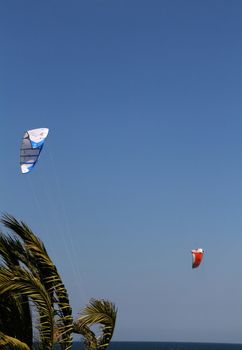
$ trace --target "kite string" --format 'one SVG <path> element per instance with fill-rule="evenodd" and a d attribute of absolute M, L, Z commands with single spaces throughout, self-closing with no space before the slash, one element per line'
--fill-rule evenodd
<path fill-rule="evenodd" d="M 41 212 L 40 208 L 41 208 L 40 202 L 38 198 L 37 194 L 34 188 L 32 181 L 31 176 L 29 178 L 29 174 L 24 175 L 28 178 L 27 180 L 30 191 L 34 200 L 36 211 L 36 212 L 40 219 L 39 221 L 41 226 L 42 226 L 44 232 L 47 233 L 48 231 L 47 226 L 42 223 L 45 223 L 45 220 L 42 220 L 41 216 Z"/>
<path fill-rule="evenodd" d="M 61 188 L 58 174 L 57 173 L 57 169 L 56 169 L 54 157 L 51 151 L 48 151 L 48 155 L 51 163 L 53 175 L 54 175 L 55 185 L 58 198 L 58 201 L 61 207 L 61 215 L 64 221 L 64 226 L 67 233 L 64 238 L 65 243 L 64 241 L 66 248 L 67 246 L 67 241 L 66 237 L 68 237 L 69 245 L 71 251 L 71 255 L 69 250 L 68 252 L 68 256 L 69 255 L 71 259 L 70 258 L 72 268 L 75 275 L 80 280 L 82 287 L 78 284 L 78 289 L 83 296 L 85 300 L 87 299 L 83 281 L 83 277 L 77 263 L 77 258 L 76 251 L 73 240 L 70 227 L 70 222 L 68 218 L 67 210 L 64 203 L 60 188 Z"/>
<path fill-rule="evenodd" d="M 58 219 L 58 214 L 54 213 L 51 203 L 53 200 L 54 196 L 51 196 L 49 191 L 46 190 L 45 186 L 41 183 L 41 179 L 39 177 L 38 179 L 38 188 L 41 188 L 41 195 L 43 198 L 45 203 L 49 203 L 45 207 L 52 210 L 51 211 L 52 215 L 51 215 L 54 220 L 57 230 L 52 231 L 51 233 L 52 239 L 55 232 L 55 231 L 59 232 L 58 236 L 55 237 L 54 241 L 57 240 L 61 239 L 62 243 L 62 246 L 64 246 L 65 251 L 71 266 L 73 274 L 75 278 L 74 281 L 78 275 L 78 271 L 73 263 L 73 253 L 70 252 L 65 235 L 63 233 L 62 227 L 59 220 Z M 28 178 L 29 177 L 28 182 L 28 184 L 34 200 L 34 205 L 38 214 L 42 228 L 45 233 L 45 235 L 48 235 L 49 230 L 48 230 L 47 226 L 42 223 L 46 223 L 46 219 L 41 220 L 43 216 L 44 217 L 43 211 L 41 210 L 42 206 L 41 207 L 40 200 L 39 195 L 38 195 L 36 190 L 36 186 L 34 186 L 32 182 L 33 180 L 28 176 L 30 174 L 26 174 Z M 56 203 L 54 203 L 54 208 L 56 208 Z M 78 285 L 78 286 L 80 290 L 80 286 Z M 60 216 L 64 217 L 62 216 L 64 215 L 59 215 Z"/>
<path fill-rule="evenodd" d="M 34 200 L 36 211 L 39 217 L 38 221 L 42 227 L 45 237 L 49 237 L 50 235 L 50 230 L 47 226 L 46 223 L 46 219 L 47 213 L 43 212 L 43 208 L 45 208 L 50 212 L 51 205 L 50 200 L 50 196 L 47 195 L 48 193 L 43 183 L 41 183 L 41 177 L 38 177 L 38 186 L 34 186 L 33 183 L 33 175 L 29 177 L 27 173 L 29 187 L 32 193 Z M 66 247 L 66 243 L 62 234 L 57 236 L 55 232 L 57 230 L 53 230 L 52 229 L 51 234 L 52 240 L 54 237 L 54 241 L 61 239 L 65 248 L 67 252 L 67 257 L 69 253 L 69 252 Z M 54 219 L 57 228 L 56 221 L 57 223 L 56 216 L 57 215 L 53 215 L 53 210 L 51 210 L 52 215 L 51 216 L 52 220 Z M 41 188 L 41 197 L 40 196 L 37 192 L 36 188 Z M 48 205 L 42 206 L 41 204 L 40 197 L 41 198 L 42 198 L 44 203 Z M 50 251 L 52 247 L 49 244 L 48 249 Z M 52 251 L 51 253 L 51 257 L 53 255 Z"/>

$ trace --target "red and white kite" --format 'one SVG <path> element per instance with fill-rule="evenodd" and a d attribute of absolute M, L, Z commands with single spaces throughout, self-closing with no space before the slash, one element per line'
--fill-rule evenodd
<path fill-rule="evenodd" d="M 200 264 L 202 260 L 204 254 L 204 250 L 200 248 L 196 249 L 191 251 L 192 255 L 192 268 L 197 268 Z"/>

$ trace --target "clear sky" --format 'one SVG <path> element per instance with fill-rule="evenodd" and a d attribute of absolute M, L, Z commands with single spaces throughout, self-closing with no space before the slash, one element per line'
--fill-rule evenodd
<path fill-rule="evenodd" d="M 74 315 L 93 297 L 110 299 L 118 306 L 118 317 L 114 340 L 197 341 L 242 342 L 242 74 L 242 2 L 238 0 L 54 0 L 1 0 L 0 5 L 0 153 L 1 161 L 0 184 L 0 211 L 10 213 L 27 222 L 43 241 L 60 272 L 70 295 Z M 50 132 L 38 164 L 31 174 L 21 175 L 19 165 L 19 146 L 24 130 L 48 126 Z M 205 258 L 199 269 L 192 270 L 190 250 L 198 247 L 205 249 Z"/>

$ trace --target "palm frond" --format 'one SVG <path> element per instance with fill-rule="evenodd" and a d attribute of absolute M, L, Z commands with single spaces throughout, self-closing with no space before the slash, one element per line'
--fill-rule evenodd
<path fill-rule="evenodd" d="M 91 299 L 86 307 L 82 311 L 77 321 L 77 325 L 81 328 L 87 326 L 85 327 L 89 327 L 95 324 L 101 324 L 102 326 L 101 328 L 102 334 L 100 338 L 98 338 L 97 345 L 97 349 L 103 349 L 107 348 L 112 338 L 115 326 L 117 311 L 115 304 L 107 300 L 103 300 Z"/>
<path fill-rule="evenodd" d="M 24 222 L 16 220 L 12 215 L 5 214 L 1 220 L 4 225 L 10 229 L 23 240 L 25 248 L 32 256 L 34 260 L 42 282 L 47 292 L 49 293 L 52 303 L 57 302 L 60 310 L 62 320 L 64 327 L 61 342 L 65 350 L 70 350 L 72 343 L 72 335 L 73 327 L 72 310 L 70 306 L 68 294 L 56 268 L 52 261 L 48 255 L 43 243 Z M 56 298 L 53 298 L 55 294 Z"/>
<path fill-rule="evenodd" d="M 15 218 L 12 215 L 6 214 L 2 217 L 1 221 L 4 225 L 10 229 L 21 238 L 28 249 L 33 253 L 35 257 L 38 257 L 38 261 L 39 261 L 46 264 L 50 263 L 51 259 L 50 259 L 46 250 L 43 243 L 42 242 L 32 231 L 24 222 L 20 221 L 20 222 Z"/>
<path fill-rule="evenodd" d="M 12 237 L 1 232 L 0 233 L 0 254 L 2 257 L 4 264 L 10 268 L 17 265 L 17 266 L 21 263 L 27 267 L 31 272 L 37 276 L 38 276 L 38 271 L 36 266 L 36 262 L 35 260 L 29 251 L 25 249 L 24 244 L 17 238 L 19 237 Z"/>
<path fill-rule="evenodd" d="M 0 233 L 0 254 L 4 263 L 8 266 L 13 265 L 18 265 L 19 263 L 17 258 L 16 257 L 15 253 L 15 249 L 12 248 L 16 245 L 12 242 L 10 237 L 5 235 L 1 232 Z"/>
<path fill-rule="evenodd" d="M 117 310 L 114 303 L 110 302 L 111 301 L 100 299 L 102 300 L 92 299 L 91 298 L 88 305 L 84 308 L 80 314 L 79 320 L 81 319 L 83 323 L 84 324 L 89 325 L 98 324 L 96 323 L 105 324 L 111 324 L 115 325 Z"/>
<path fill-rule="evenodd" d="M 3 332 L 24 342 L 30 347 L 32 347 L 33 336 L 31 312 L 28 298 L 24 295 L 15 296 L 13 293 L 5 293 L 0 300 L 0 328 Z M 11 237 L 0 232 L 0 255 L 2 259 L 2 263 L 10 269 L 14 269 L 20 265 L 20 263 L 24 264 L 33 273 L 37 276 L 37 272 L 34 266 L 34 262 L 29 253 L 25 249 L 21 241 L 16 237 Z"/>
<path fill-rule="evenodd" d="M 40 327 L 41 325 L 40 333 L 41 339 L 45 346 L 46 350 L 52 348 L 53 344 L 53 328 L 52 307 L 50 299 L 48 294 L 43 286 L 38 279 L 33 276 L 30 272 L 22 268 L 18 268 L 11 270 L 5 267 L 0 267 L 0 295 L 3 295 L 5 293 L 13 293 L 17 296 L 23 295 L 31 299 L 35 304 L 38 310 L 40 317 Z"/>
<path fill-rule="evenodd" d="M 0 296 L 0 331 L 12 337 L 16 338 L 25 343 L 30 347 L 32 347 L 32 339 L 33 335 L 32 328 L 32 320 L 30 308 L 28 298 L 24 295 L 20 295 L 18 296 L 9 292 L 7 292 Z"/>
<path fill-rule="evenodd" d="M 3 350 L 11 350 L 9 349 L 18 350 L 30 350 L 29 346 L 23 342 L 15 338 L 9 336 L 0 331 L 0 348 Z"/>
<path fill-rule="evenodd" d="M 96 350 L 97 348 L 97 340 L 94 332 L 86 325 L 80 320 L 79 321 L 74 323 L 74 329 L 73 331 L 74 333 L 82 335 L 85 349 L 92 350 Z"/>

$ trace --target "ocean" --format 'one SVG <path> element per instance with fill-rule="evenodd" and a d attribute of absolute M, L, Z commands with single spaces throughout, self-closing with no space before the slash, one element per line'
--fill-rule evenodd
<path fill-rule="evenodd" d="M 112 342 L 108 348 L 108 350 L 242 350 L 242 344 L 234 344 L 212 343 L 196 343 L 174 342 Z M 82 350 L 83 348 L 79 342 L 73 344 L 73 350 Z"/>

